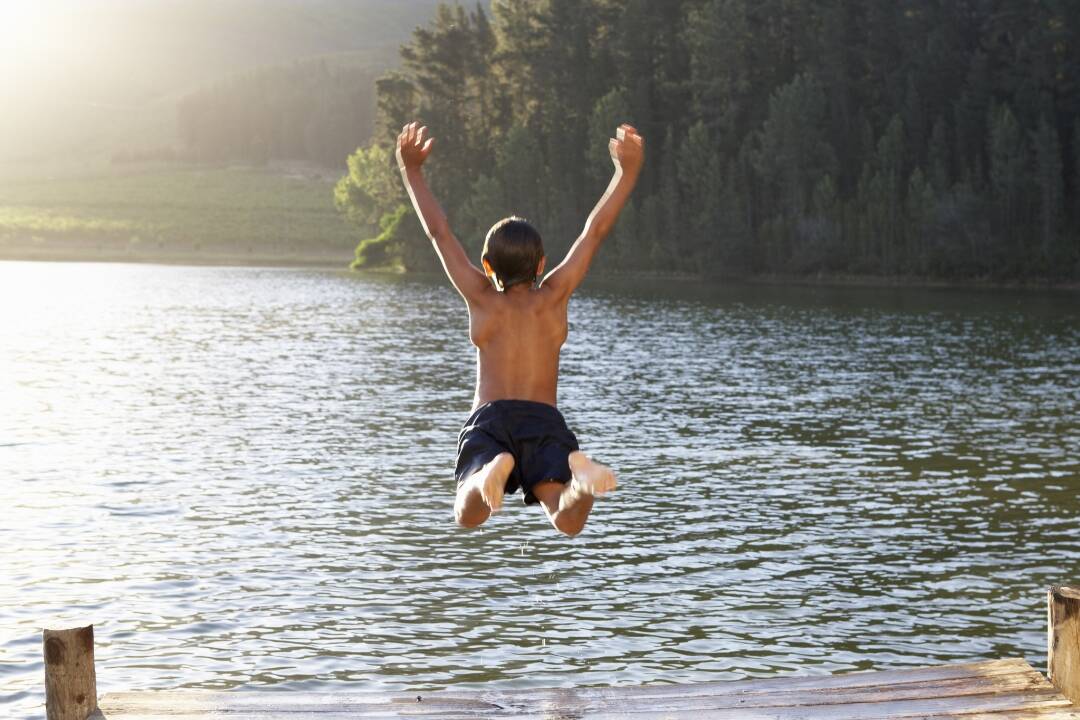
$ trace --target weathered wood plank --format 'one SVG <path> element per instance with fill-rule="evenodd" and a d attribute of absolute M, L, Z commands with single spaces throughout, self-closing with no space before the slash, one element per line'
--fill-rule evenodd
<path fill-rule="evenodd" d="M 1059 695 L 1041 693 L 1034 695 L 1010 696 L 980 696 L 978 703 L 958 703 L 956 698 L 903 702 L 833 705 L 805 707 L 692 709 L 688 710 L 657 710 L 642 704 L 635 704 L 613 711 L 597 712 L 554 706 L 525 711 L 509 708 L 495 714 L 477 714 L 465 712 L 430 713 L 421 708 L 375 709 L 358 713 L 354 710 L 334 709 L 285 713 L 269 708 L 247 712 L 209 712 L 199 717 L 235 720 L 339 720 L 362 718 L 366 720 L 397 720 L 422 717 L 455 720 L 486 718 L 511 718 L 545 720 L 556 718 L 573 718 L 577 720 L 696 720 L 912 720 L 918 718 L 962 718 L 966 720 L 981 717 L 997 720 L 1038 718 L 1060 720 L 1078 720 L 1080 714 Z M 104 720 L 176 720 L 183 717 L 173 714 L 144 714 L 115 716 L 106 712 Z"/>
<path fill-rule="evenodd" d="M 590 700 L 633 698 L 642 701 L 672 697 L 685 697 L 826 690 L 837 688 L 854 691 L 860 688 L 893 688 L 924 683 L 955 681 L 986 681 L 991 678 L 1020 675 L 1033 678 L 1045 685 L 1046 681 L 1023 659 L 1007 659 L 982 662 L 831 675 L 683 684 L 661 684 L 634 686 L 587 687 L 571 689 L 531 688 L 503 691 L 443 691 L 418 694 L 427 702 L 446 699 L 452 702 L 479 701 L 495 704 L 504 703 L 506 698 L 528 698 L 534 701 L 565 701 L 571 697 Z M 201 691 L 154 691 L 150 692 L 110 693 L 101 698 L 103 703 L 125 705 L 134 703 L 147 709 L 175 707 L 179 704 L 199 702 L 200 707 L 226 706 L 235 708 L 285 703 L 323 705 L 342 704 L 372 704 L 414 701 L 416 696 L 402 692 L 390 693 L 370 692 L 360 693 L 262 692 L 240 691 L 223 692 Z"/>
<path fill-rule="evenodd" d="M 905 720 L 912 718 L 962 718 L 968 720 L 977 717 L 993 718 L 999 720 L 1006 718 L 1024 719 L 1052 717 L 1062 720 L 1080 720 L 1080 715 L 1075 708 L 1061 702 L 1059 697 L 1055 700 L 1046 702 L 1034 697 L 1023 700 L 998 698 L 978 703 L 935 703 L 924 701 L 905 703 L 876 703 L 863 706 L 852 704 L 833 706 L 753 708 L 737 709 L 730 708 L 663 711 L 646 708 L 640 710 L 582 714 L 573 716 L 588 720 L 613 720 L 622 717 L 632 720 L 652 720 L 656 718 L 705 718 L 709 720 L 756 720 L 764 718 L 775 720 Z"/>
<path fill-rule="evenodd" d="M 1072 709 L 1051 708 L 987 713 L 971 713 L 943 715 L 923 715 L 905 716 L 902 720 L 1077 720 L 1080 716 Z M 285 716 L 283 720 L 354 720 L 358 716 L 348 713 L 292 715 Z M 282 720 L 283 716 L 264 715 L 236 715 L 226 715 L 206 716 L 218 720 Z M 546 714 L 542 715 L 514 715 L 515 720 L 579 720 L 577 715 Z M 659 715 L 660 720 L 693 720 L 697 718 L 704 720 L 722 720 L 710 715 L 678 715 Z M 176 715 L 140 715 L 124 715 L 122 720 L 178 720 Z M 476 716 L 468 715 L 440 715 L 437 720 L 476 720 Z M 363 720 L 403 720 L 401 715 L 368 716 Z M 91 716 L 90 720 L 112 720 L 112 716 L 98 715 Z M 632 715 L 630 720 L 654 720 L 640 715 Z M 800 720 L 806 716 L 795 716 L 781 720 Z M 582 720 L 597 720 L 591 716 Z"/>
<path fill-rule="evenodd" d="M 332 720 L 339 718 L 474 718 L 571 717 L 585 720 L 677 718 L 809 720 L 871 720 L 886 718 L 992 717 L 999 720 L 1009 717 L 1080 720 L 1080 712 L 1024 661 L 1010 660 L 843 675 L 687 685 L 526 690 L 501 692 L 371 693 L 353 694 L 261 692 L 176 692 L 111 693 L 100 699 L 105 718 L 112 720 L 147 720 L 151 718 L 218 717 L 233 720 L 268 720 L 272 718 Z"/>
<path fill-rule="evenodd" d="M 833 689 L 855 690 L 861 688 L 895 688 L 919 683 L 957 681 L 972 681 L 1017 674 L 1028 676 L 1049 687 L 1044 678 L 1022 659 L 1009 659 L 970 663 L 829 675 L 701 683 L 581 688 L 572 691 L 583 697 L 594 698 L 612 697 L 616 698 L 635 697 L 642 700 L 670 696 L 686 697 L 693 695 L 743 695 L 755 693 L 774 694 L 780 692 L 811 691 L 827 691 Z M 529 696 L 544 696 L 567 691 L 530 688 L 505 692 L 513 697 Z M 502 694 L 488 691 L 482 695 L 495 703 Z"/>
<path fill-rule="evenodd" d="M 693 685 L 685 686 L 685 694 L 645 697 L 615 693 L 589 693 L 588 689 L 553 691 L 543 694 L 485 693 L 482 698 L 459 698 L 438 693 L 419 696 L 424 709 L 467 710 L 477 713 L 494 712 L 510 707 L 526 712 L 539 705 L 571 707 L 592 712 L 601 712 L 631 704 L 645 704 L 656 710 L 733 707 L 765 707 L 878 702 L 1052 690 L 1051 686 L 1034 670 L 1025 673 L 887 685 L 821 689 L 817 688 L 791 690 L 780 686 L 773 692 L 758 691 L 743 693 L 699 694 Z M 107 697 L 102 701 L 116 712 L 130 708 L 144 711 L 170 708 L 179 713 L 183 707 L 190 707 L 189 713 L 215 709 L 242 712 L 272 708 L 280 712 L 315 712 L 333 708 L 361 711 L 375 707 L 410 705 L 417 702 L 412 696 L 355 696 L 272 693 L 217 693 L 201 699 L 198 693 L 154 694 L 149 702 L 139 694 Z"/>
<path fill-rule="evenodd" d="M 91 716 L 88 720 L 189 720 L 194 717 L 209 720 L 397 720 L 428 717 L 434 720 L 476 720 L 491 717 L 498 719 L 511 717 L 515 720 L 562 720 L 563 715 L 512 715 L 494 716 L 455 712 L 444 714 L 419 715 L 396 712 L 368 713 L 360 714 L 347 710 L 337 710 L 284 713 L 272 710 L 234 713 L 229 711 L 208 711 L 199 715 L 183 714 L 179 715 L 163 711 L 152 713 L 117 714 L 109 712 Z"/>
<path fill-rule="evenodd" d="M 1050 709 L 1042 710 L 1030 709 L 1017 712 L 1008 711 L 997 713 L 966 713 L 962 715 L 916 715 L 903 718 L 903 720 L 1076 720 L 1080 716 L 1072 709 Z M 290 715 L 284 720 L 354 720 L 357 716 L 347 713 Z M 517 720 L 579 720 L 575 715 L 545 714 L 512 716 Z M 282 716 L 258 715 L 229 715 L 206 716 L 220 720 L 282 720 Z M 122 720 L 178 720 L 176 715 L 140 715 L 124 715 Z M 698 718 L 705 720 L 714 720 L 710 715 L 687 716 L 682 714 L 675 716 L 670 715 L 658 716 L 664 720 L 678 720 Z M 466 715 L 439 716 L 438 720 L 476 720 L 475 716 Z M 400 715 L 366 717 L 365 720 L 402 720 Z M 95 715 L 88 720 L 112 720 L 111 716 Z M 633 715 L 630 720 L 648 720 L 641 716 Z M 583 720 L 594 720 L 590 717 Z"/>
<path fill-rule="evenodd" d="M 583 694 L 602 696 L 608 695 L 617 696 L 635 695 L 643 698 L 667 695 L 706 694 L 742 694 L 750 692 L 775 692 L 779 690 L 849 688 L 898 685 L 908 683 L 954 679 L 987 677 L 1021 672 L 1034 674 L 1033 668 L 1023 659 L 1003 659 L 988 661 L 907 668 L 881 671 L 869 671 L 840 674 L 758 679 L 737 681 L 718 681 L 698 683 L 581 688 L 576 691 Z M 541 695 L 553 692 L 548 689 L 530 688 L 509 691 L 515 695 Z"/>
<path fill-rule="evenodd" d="M 1080 704 L 1080 587 L 1051 587 L 1048 593 L 1048 674 L 1052 683 L 1068 698 L 1074 703 Z"/>
<path fill-rule="evenodd" d="M 1030 709 L 1019 711 L 1007 711 L 996 713 L 966 713 L 961 716 L 953 715 L 931 715 L 917 716 L 917 720 L 941 720 L 962 718 L 962 720 L 1075 720 L 1080 717 L 1075 708 L 1069 707 L 1053 707 L 1038 709 Z"/>
<path fill-rule="evenodd" d="M 136 697 L 117 699 L 108 697 L 101 699 L 100 708 L 109 717 L 117 716 L 126 718 L 130 715 L 142 713 L 170 714 L 174 716 L 201 716 L 210 713 L 227 713 L 230 717 L 234 714 L 255 713 L 308 714 L 347 712 L 356 717 L 365 717 L 389 714 L 393 716 L 425 714 L 439 716 L 466 713 L 472 718 L 501 712 L 506 708 L 474 699 L 425 699 L 419 702 L 415 698 L 401 697 L 384 701 L 371 702 L 366 699 L 359 702 L 345 700 L 329 693 L 322 699 L 306 697 L 299 702 L 292 700 L 284 693 L 265 693 L 277 697 L 265 698 L 253 693 L 244 693 L 250 697 L 220 699 L 222 694 L 213 694 L 212 698 L 203 698 L 199 692 L 186 693 L 169 693 L 164 702 L 155 697 L 153 702 L 145 702 Z"/>

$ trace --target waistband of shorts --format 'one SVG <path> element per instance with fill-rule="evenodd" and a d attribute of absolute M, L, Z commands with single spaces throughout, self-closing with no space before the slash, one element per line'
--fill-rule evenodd
<path fill-rule="evenodd" d="M 474 417 L 486 409 L 499 410 L 508 410 L 540 412 L 549 414 L 553 413 L 561 416 L 561 411 L 554 405 L 537 401 L 517 399 L 498 399 L 481 404 L 470 413 L 470 418 Z"/>

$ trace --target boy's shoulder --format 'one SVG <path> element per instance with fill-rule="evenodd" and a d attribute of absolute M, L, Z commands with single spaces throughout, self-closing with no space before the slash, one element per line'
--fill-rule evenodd
<path fill-rule="evenodd" d="M 513 289 L 506 291 L 500 291 L 493 287 L 479 295 L 476 300 L 479 305 L 486 306 L 498 306 L 512 308 L 535 308 L 539 306 L 556 306 L 560 304 L 563 298 L 556 290 L 541 284 L 533 288 L 527 289 Z"/>
<path fill-rule="evenodd" d="M 501 332 L 519 330 L 531 333 L 543 326 L 564 327 L 567 322 L 567 305 L 558 293 L 538 287 L 527 291 L 502 292 L 495 290 L 477 303 L 469 302 L 469 314 L 473 333 L 485 328 Z"/>

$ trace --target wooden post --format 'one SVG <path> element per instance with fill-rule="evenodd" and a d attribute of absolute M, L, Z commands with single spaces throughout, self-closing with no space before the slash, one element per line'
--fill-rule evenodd
<path fill-rule="evenodd" d="M 43 647 L 45 666 L 47 720 L 85 720 L 97 710 L 96 678 L 95 674 L 93 626 L 61 630 L 43 630 Z"/>
<path fill-rule="evenodd" d="M 1075 704 L 1080 705 L 1080 586 L 1073 587 L 1051 587 L 1048 593 L 1048 678 L 1060 690 L 1062 694 Z"/>

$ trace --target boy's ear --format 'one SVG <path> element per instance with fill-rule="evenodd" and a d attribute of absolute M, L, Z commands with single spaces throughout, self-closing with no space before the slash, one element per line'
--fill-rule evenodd
<path fill-rule="evenodd" d="M 536 273 L 537 277 L 542 276 L 544 271 L 546 260 L 546 256 L 542 256 L 538 264 Z"/>
<path fill-rule="evenodd" d="M 485 273 L 497 290 L 502 291 L 503 289 L 502 285 L 499 279 L 495 274 L 490 264 L 486 258 L 482 258 L 482 265 Z"/>

